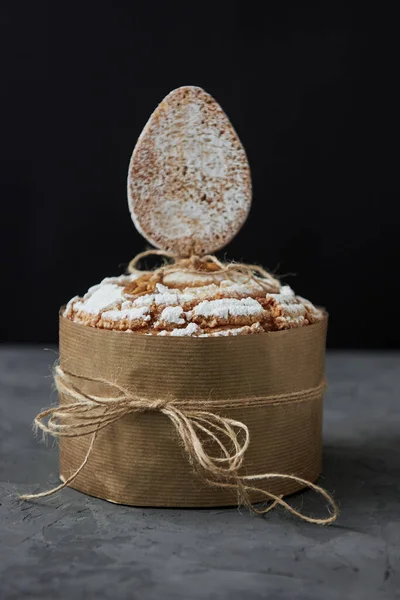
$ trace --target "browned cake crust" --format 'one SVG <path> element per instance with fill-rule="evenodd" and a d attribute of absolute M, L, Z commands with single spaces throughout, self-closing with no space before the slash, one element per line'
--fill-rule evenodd
<path fill-rule="evenodd" d="M 295 295 L 289 286 L 282 286 L 277 294 L 267 293 L 254 281 L 245 280 L 238 274 L 237 281 L 223 280 L 223 274 L 217 272 L 189 276 L 183 272 L 169 275 L 170 285 L 153 280 L 148 274 L 142 276 L 132 275 L 106 279 L 100 284 L 91 288 L 83 298 L 75 297 L 68 304 L 63 316 L 76 322 L 93 327 L 153 335 L 185 335 L 192 336 L 245 335 L 304 326 L 317 321 L 323 317 L 322 311 L 314 307 L 311 302 Z"/>

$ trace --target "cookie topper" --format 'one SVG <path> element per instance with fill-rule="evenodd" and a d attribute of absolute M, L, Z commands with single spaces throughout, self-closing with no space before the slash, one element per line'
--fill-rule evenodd
<path fill-rule="evenodd" d="M 141 133 L 131 158 L 128 176 L 128 202 L 133 222 L 140 233 L 157 248 L 183 257 L 210 254 L 223 247 L 237 234 L 246 220 L 251 204 L 252 193 L 250 169 L 245 151 L 228 118 L 218 103 L 207 93 L 199 87 L 185 86 L 172 91 L 155 110 Z"/>

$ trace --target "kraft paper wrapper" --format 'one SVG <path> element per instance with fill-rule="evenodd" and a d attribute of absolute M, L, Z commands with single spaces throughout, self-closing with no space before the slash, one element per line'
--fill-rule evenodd
<path fill-rule="evenodd" d="M 314 400 L 281 404 L 247 407 L 242 400 L 246 397 L 294 392 L 318 386 L 324 378 L 325 348 L 327 318 L 315 324 L 289 330 L 235 337 L 199 338 L 160 337 L 103 330 L 77 324 L 60 316 L 60 361 L 62 369 L 77 376 L 104 379 L 118 383 L 140 395 L 153 399 L 164 398 L 191 399 L 207 398 L 232 400 L 233 408 L 213 411 L 244 423 L 250 430 L 250 445 L 246 453 L 242 473 L 248 475 L 274 472 L 293 474 L 314 483 L 321 471 L 322 441 L 322 395 Z M 190 465 L 173 426 L 166 416 L 154 411 L 140 414 L 130 414 L 99 432 L 87 465 L 70 486 L 90 495 L 118 503 L 137 506 L 203 507 L 237 505 L 235 490 L 213 487 L 203 481 Z M 63 481 L 80 465 L 86 453 L 91 436 L 60 439 L 60 476 Z M 292 481 L 256 481 L 257 486 L 277 494 L 287 495 L 301 489 L 302 485 Z M 77 383 L 85 393 L 113 396 L 111 387 L 79 379 Z M 255 492 L 250 495 L 253 502 L 264 500 L 262 494 Z M 69 402 L 67 398 L 60 397 L 60 403 Z"/>

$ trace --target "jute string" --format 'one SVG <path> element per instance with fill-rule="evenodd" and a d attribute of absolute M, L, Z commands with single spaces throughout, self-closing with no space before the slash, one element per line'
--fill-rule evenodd
<path fill-rule="evenodd" d="M 250 439 L 248 427 L 242 422 L 218 415 L 211 409 L 232 408 L 239 403 L 248 407 L 310 401 L 321 396 L 325 387 L 325 382 L 313 388 L 296 392 L 265 397 L 253 396 L 235 402 L 205 399 L 177 400 L 166 399 L 152 400 L 137 395 L 115 383 L 100 379 L 86 379 L 90 382 L 106 384 L 119 395 L 115 397 L 89 395 L 78 388 L 75 382 L 79 378 L 67 373 L 58 364 L 53 372 L 58 392 L 72 401 L 67 404 L 48 408 L 37 415 L 34 422 L 35 427 L 54 437 L 76 437 L 92 435 L 85 457 L 77 469 L 60 485 L 42 493 L 21 495 L 21 499 L 30 500 L 49 496 L 61 490 L 73 482 L 88 462 L 97 436 L 100 430 L 130 414 L 148 411 L 158 411 L 170 419 L 192 465 L 197 468 L 211 486 L 234 488 L 238 494 L 238 504 L 245 505 L 254 513 L 265 514 L 278 504 L 304 521 L 324 525 L 334 522 L 338 515 L 338 507 L 328 492 L 318 485 L 292 474 L 270 473 L 247 475 L 239 474 Z M 329 516 L 325 518 L 310 517 L 295 509 L 281 497 L 253 485 L 252 482 L 272 479 L 292 480 L 313 490 L 323 496 L 331 509 Z M 263 494 L 267 500 L 272 501 L 268 506 L 260 508 L 252 505 L 248 492 L 258 492 Z M 220 451 L 217 457 L 209 454 L 205 447 L 207 440 L 216 443 Z"/>
<path fill-rule="evenodd" d="M 215 410 L 237 407 L 238 403 L 242 406 L 250 407 L 311 401 L 320 397 L 325 389 L 325 381 L 315 387 L 297 392 L 265 396 L 246 397 L 234 402 L 227 400 L 198 399 L 182 400 L 163 398 L 155 400 L 140 396 L 114 382 L 96 378 L 82 378 L 67 372 L 57 365 L 54 370 L 55 385 L 61 395 L 70 399 L 69 403 L 49 408 L 39 413 L 33 422 L 35 427 L 56 438 L 91 436 L 85 457 L 76 470 L 61 484 L 45 492 L 19 496 L 24 500 L 32 500 L 49 496 L 70 485 L 88 464 L 97 436 L 101 430 L 130 414 L 158 411 L 170 419 L 191 463 L 210 485 L 234 489 L 238 496 L 238 504 L 246 506 L 254 513 L 265 514 L 278 505 L 304 521 L 322 525 L 333 523 L 339 514 L 338 507 L 329 493 L 321 487 L 294 474 L 270 473 L 244 475 L 240 473 L 246 451 L 250 442 L 249 428 L 242 422 L 216 414 Z M 133 283 L 135 295 L 149 293 L 167 274 L 179 271 L 194 274 L 215 271 L 234 281 L 236 275 L 245 276 L 245 281 L 252 280 L 269 293 L 279 292 L 280 282 L 260 266 L 237 263 L 224 264 L 211 255 L 182 258 L 161 250 L 149 250 L 139 254 L 129 263 L 128 272 L 141 275 Z M 256 486 L 256 482 L 273 479 L 292 480 L 315 491 L 327 501 L 329 516 L 322 518 L 311 517 L 297 510 L 279 496 Z M 136 267 L 142 259 L 152 254 L 173 260 L 172 264 L 166 264 L 153 271 L 142 272 Z M 96 396 L 85 392 L 75 383 L 81 379 L 94 384 L 105 384 L 114 394 L 107 396 Z M 250 502 L 250 491 L 262 494 L 270 504 L 258 508 Z M 206 448 L 209 441 L 218 447 L 218 456 L 211 455 Z"/>
<path fill-rule="evenodd" d="M 156 283 L 162 283 L 165 275 L 179 271 L 188 274 L 204 274 L 204 272 L 214 272 L 219 274 L 223 274 L 226 279 L 235 281 L 235 275 L 245 276 L 245 281 L 252 281 L 262 287 L 266 292 L 273 293 L 277 293 L 280 288 L 280 283 L 276 278 L 260 266 L 256 265 L 232 262 L 228 263 L 222 263 L 216 256 L 212 255 L 197 256 L 193 255 L 188 258 L 182 258 L 171 252 L 151 249 L 138 254 L 131 261 L 128 266 L 128 272 L 141 275 L 148 285 L 141 289 L 140 286 L 143 280 L 137 282 L 139 289 L 139 293 L 147 293 L 154 287 Z M 152 255 L 161 256 L 174 262 L 166 264 L 152 271 L 143 271 L 137 268 L 141 260 Z"/>

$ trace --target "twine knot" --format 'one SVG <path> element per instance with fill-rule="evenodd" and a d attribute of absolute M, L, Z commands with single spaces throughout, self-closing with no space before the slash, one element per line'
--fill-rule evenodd
<path fill-rule="evenodd" d="M 172 407 L 174 403 L 170 400 L 166 398 L 159 398 L 161 399 L 157 399 L 149 401 L 148 400 L 148 405 L 146 409 L 148 411 L 158 411 L 162 412 L 166 407 Z M 136 403 L 132 403 L 134 407 L 134 405 Z"/>

